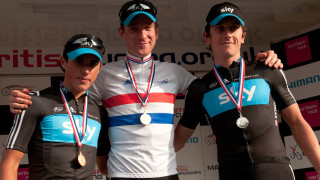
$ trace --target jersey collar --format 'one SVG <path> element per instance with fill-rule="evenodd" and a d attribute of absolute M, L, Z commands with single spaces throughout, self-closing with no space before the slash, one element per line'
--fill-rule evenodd
<path fill-rule="evenodd" d="M 132 55 L 128 53 L 127 52 L 127 57 L 130 62 L 133 62 L 139 64 L 144 64 L 150 62 L 152 59 L 151 52 L 150 54 L 146 56 L 141 58 L 142 57 L 137 57 Z"/>
<path fill-rule="evenodd" d="M 61 83 L 61 88 L 67 99 L 75 99 L 75 98 L 71 91 L 64 86 L 62 82 Z M 84 97 L 88 95 L 88 91 L 87 89 L 86 93 L 85 93 L 78 98 L 78 100 L 81 99 L 86 98 Z"/>

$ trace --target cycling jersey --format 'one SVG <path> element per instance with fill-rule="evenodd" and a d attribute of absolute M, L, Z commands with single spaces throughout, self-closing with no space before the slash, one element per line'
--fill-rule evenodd
<path fill-rule="evenodd" d="M 112 146 L 109 154 L 108 165 L 108 177 L 136 178 L 150 178 L 167 176 L 177 174 L 177 168 L 175 151 L 173 146 L 174 126 L 173 122 L 174 112 L 174 105 L 175 99 L 178 93 L 185 93 L 189 84 L 195 79 L 192 75 L 180 66 L 172 63 L 155 61 L 155 72 L 153 82 L 148 99 L 146 107 L 146 113 L 150 115 L 152 120 L 150 124 L 145 125 L 140 122 L 140 117 L 143 112 L 142 106 L 127 70 L 125 61 L 119 61 L 104 65 L 100 72 L 96 81 L 90 89 L 93 98 L 97 101 L 101 101 L 108 112 L 109 116 L 109 133 Z M 151 54 L 142 59 L 127 54 L 132 71 L 139 91 L 144 98 L 148 83 L 152 61 Z"/>
<path fill-rule="evenodd" d="M 99 140 L 99 148 L 106 149 L 108 145 L 107 126 L 104 124 L 101 130 L 101 120 L 104 116 L 104 121 L 107 122 L 107 115 L 104 108 L 99 106 L 90 98 L 88 98 L 88 105 L 87 128 L 85 135 L 82 142 L 81 152 L 86 157 L 86 165 L 82 168 L 77 162 L 78 150 L 79 148 L 75 139 L 70 120 L 65 107 L 58 87 L 51 87 L 36 93 L 32 97 L 32 104 L 27 110 L 23 110 L 21 114 L 17 114 L 10 133 L 8 137 L 8 141 L 6 147 L 8 149 L 14 149 L 28 154 L 29 164 L 29 179 L 83 179 L 92 180 L 95 164 L 99 132 L 102 135 Z M 63 88 L 65 95 L 78 127 L 82 127 L 82 117 L 84 101 L 86 94 L 82 95 L 78 100 L 75 100 L 71 92 Z"/>
<path fill-rule="evenodd" d="M 222 174 L 221 169 L 231 167 L 239 167 L 246 168 L 251 173 L 254 164 L 263 163 L 289 163 L 289 158 L 287 158 L 285 148 L 281 139 L 278 127 L 277 114 L 277 109 L 282 110 L 296 102 L 288 88 L 285 76 L 282 70 L 269 68 L 261 62 L 258 63 L 246 62 L 244 88 L 242 100 L 242 115 L 249 120 L 249 125 L 245 128 L 240 128 L 236 125 L 236 121 L 239 117 L 239 112 L 217 80 L 213 71 L 210 72 L 200 79 L 195 80 L 190 86 L 186 97 L 185 112 L 179 123 L 188 128 L 195 129 L 200 120 L 208 120 L 215 134 L 218 151 L 218 161 L 221 168 L 219 169 Z M 217 69 L 229 89 L 236 94 L 239 86 L 239 63 L 234 62 L 230 68 L 219 67 Z"/>

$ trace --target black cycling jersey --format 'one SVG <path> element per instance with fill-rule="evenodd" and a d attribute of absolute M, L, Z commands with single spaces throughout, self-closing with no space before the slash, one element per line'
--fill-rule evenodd
<path fill-rule="evenodd" d="M 97 152 L 98 138 L 99 140 L 99 148 L 107 154 L 109 146 L 108 143 L 107 120 L 107 114 L 104 108 L 100 107 L 90 98 L 88 98 L 88 106 L 87 129 L 82 144 L 81 151 L 86 159 L 86 165 L 82 168 L 77 162 L 78 148 L 74 135 L 71 124 L 58 87 L 51 87 L 36 93 L 38 96 L 32 96 L 32 104 L 27 110 L 23 110 L 21 114 L 17 114 L 7 141 L 6 149 L 14 149 L 28 154 L 29 164 L 29 179 L 88 179 L 92 180 L 94 171 Z M 64 88 L 65 95 L 76 122 L 81 126 L 84 101 L 86 94 L 75 100 L 71 92 Z M 101 127 L 101 120 L 103 124 Z M 101 134 L 99 139 L 99 134 Z"/>
<path fill-rule="evenodd" d="M 236 124 L 236 120 L 240 117 L 239 112 L 228 96 L 220 85 L 215 76 L 213 70 L 200 79 L 195 80 L 190 86 L 186 98 L 185 111 L 179 123 L 184 126 L 193 129 L 195 129 L 200 120 L 207 119 L 211 126 L 216 138 L 218 153 L 218 160 L 220 167 L 246 167 L 260 163 L 289 163 L 289 158 L 287 158 L 285 148 L 280 135 L 278 125 L 277 109 L 282 110 L 296 102 L 288 88 L 283 71 L 278 69 L 269 68 L 262 63 L 246 62 L 244 88 L 242 104 L 242 115 L 249 120 L 249 124 L 245 129 L 239 128 Z M 238 90 L 239 82 L 239 63 L 234 62 L 230 68 L 218 67 L 218 71 L 229 89 L 233 92 Z"/>

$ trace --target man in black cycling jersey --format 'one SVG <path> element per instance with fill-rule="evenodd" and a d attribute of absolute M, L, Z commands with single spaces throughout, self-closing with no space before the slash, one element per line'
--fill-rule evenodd
<path fill-rule="evenodd" d="M 10 132 L 1 163 L 0 176 L 0 180 L 17 179 L 17 174 L 20 161 L 26 152 L 28 153 L 29 167 L 29 179 L 81 179 L 92 180 L 95 166 L 97 152 L 98 140 L 99 138 L 99 153 L 107 151 L 110 146 L 108 143 L 107 120 L 107 114 L 104 108 L 97 105 L 88 95 L 87 89 L 93 84 L 102 66 L 102 57 L 104 53 L 104 44 L 98 37 L 88 34 L 78 34 L 69 39 L 65 46 L 61 63 L 61 67 L 64 71 L 64 79 L 60 86 L 54 86 L 38 92 L 33 92 L 33 103 L 27 110 L 23 110 L 21 114 L 17 114 Z"/>
<path fill-rule="evenodd" d="M 286 79 L 282 70 L 265 67 L 261 62 L 247 62 L 240 55 L 240 47 L 245 42 L 246 30 L 240 9 L 234 4 L 226 2 L 213 6 L 207 16 L 204 36 L 204 41 L 211 49 L 214 62 L 213 70 L 201 78 L 196 80 L 189 86 L 185 104 L 185 111 L 175 131 L 175 151 L 180 150 L 192 134 L 200 120 L 208 120 L 215 135 L 218 150 L 219 176 L 221 180 L 242 179 L 250 180 L 254 179 L 265 180 L 275 179 L 288 180 L 295 178 L 280 135 L 277 123 L 277 108 L 288 124 L 296 141 L 318 172 L 320 172 L 320 150 L 318 141 L 311 128 L 301 115 L 299 108 L 287 85 Z"/>
<path fill-rule="evenodd" d="M 164 62 L 160 62 L 156 59 L 153 59 L 152 52 L 158 38 L 159 30 L 157 18 L 157 11 L 154 5 L 150 1 L 144 0 L 132 0 L 123 4 L 119 12 L 120 27 L 118 32 L 127 47 L 127 54 L 123 61 L 108 63 L 102 68 L 96 81 L 89 91 L 93 98 L 98 101 L 103 103 L 108 112 L 109 118 L 109 136 L 112 143 L 112 147 L 110 152 L 105 151 L 105 156 L 100 156 L 97 162 L 100 171 L 108 175 L 108 178 L 121 180 L 132 179 L 177 180 L 178 176 L 175 152 L 173 145 L 173 107 L 175 98 L 178 93 L 185 93 L 189 85 L 194 79 L 192 75 L 184 69 L 176 64 Z M 17 108 L 27 108 L 26 102 L 18 91 L 12 91 L 10 98 L 11 112 L 16 113 L 20 112 Z M 272 50 L 266 53 L 259 53 L 256 59 L 274 59 L 274 54 Z M 155 83 L 165 80 L 169 83 Z"/>

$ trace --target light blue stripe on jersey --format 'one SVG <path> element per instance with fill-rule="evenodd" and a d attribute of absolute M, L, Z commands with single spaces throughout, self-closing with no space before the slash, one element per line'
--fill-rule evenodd
<path fill-rule="evenodd" d="M 143 124 L 140 122 L 140 118 L 141 114 L 130 114 L 132 115 L 127 115 L 119 116 L 109 117 L 109 127 L 119 126 L 132 125 Z M 151 116 L 151 123 L 156 124 L 173 124 L 173 120 L 174 118 L 173 114 L 167 113 L 149 113 L 147 114 Z"/>
<path fill-rule="evenodd" d="M 265 80 L 261 79 L 252 79 L 250 80 L 245 80 L 244 85 L 244 89 L 242 103 L 242 107 L 251 105 L 264 104 L 269 104 L 270 89 L 269 85 Z M 227 94 L 225 92 L 222 87 L 213 90 L 206 93 L 205 94 L 202 103 L 211 118 L 219 114 L 232 109 L 236 108 L 236 107 L 229 98 Z M 228 89 L 232 88 L 233 85 L 236 91 L 237 90 L 239 86 L 239 82 L 234 82 L 227 85 Z M 235 93 L 238 94 L 238 92 Z"/>
<path fill-rule="evenodd" d="M 68 114 L 56 114 L 54 115 L 46 116 L 40 123 L 41 128 L 43 135 L 43 141 L 55 142 L 72 143 L 76 143 L 76 141 L 73 132 L 71 123 Z M 88 118 L 87 121 L 87 129 L 86 133 L 84 137 L 83 144 L 89 145 L 92 146 L 97 147 L 98 138 L 101 127 L 100 123 L 94 120 Z M 78 115 L 74 115 L 74 119 L 78 122 L 80 118 L 80 123 L 82 123 L 82 116 Z M 77 128 L 80 129 L 82 128 Z"/>

